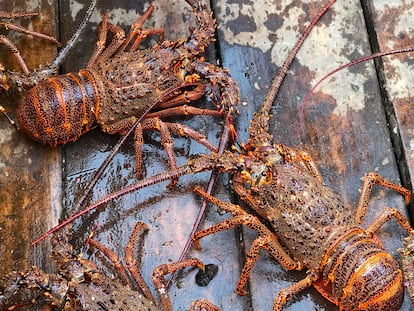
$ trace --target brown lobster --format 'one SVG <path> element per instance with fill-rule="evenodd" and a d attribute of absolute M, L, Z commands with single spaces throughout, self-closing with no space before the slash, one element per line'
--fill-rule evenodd
<path fill-rule="evenodd" d="M 241 224 L 245 224 L 258 231 L 260 236 L 254 241 L 238 286 L 238 292 L 243 293 L 247 278 L 257 259 L 259 248 L 265 248 L 287 269 L 305 269 L 309 272 L 304 279 L 280 292 L 274 306 L 274 310 L 280 310 L 286 301 L 298 292 L 314 284 L 327 298 L 339 305 L 342 310 L 398 310 L 401 306 L 403 294 L 402 273 L 397 263 L 390 254 L 386 252 L 374 237 L 374 233 L 389 219 L 395 218 L 405 231 L 411 233 L 412 229 L 407 219 L 396 209 L 388 208 L 366 229 L 361 229 L 360 224 L 365 214 L 372 186 L 376 183 L 395 190 L 403 195 L 407 204 L 410 200 L 411 194 L 407 189 L 386 180 L 375 173 L 366 174 L 358 207 L 357 214 L 345 204 L 341 198 L 325 185 L 317 168 L 308 154 L 300 150 L 271 142 L 273 138 L 269 131 L 270 109 L 282 78 L 290 64 L 291 58 L 282 69 L 282 75 L 276 79 L 262 108 L 255 116 L 250 127 L 250 139 L 246 145 L 242 144 L 221 156 L 214 153 L 191 160 L 183 167 L 132 185 L 92 205 L 89 210 L 125 193 L 185 174 L 190 174 L 215 168 L 232 174 L 233 188 L 263 220 L 269 222 L 270 229 L 255 217 L 245 212 L 238 207 L 215 199 L 206 195 L 197 187 L 197 192 L 236 216 L 218 225 L 197 234 L 194 239 L 198 240 L 205 235 Z M 318 279 L 327 285 L 332 286 L 331 290 L 324 288 L 317 283 Z"/>
<path fill-rule="evenodd" d="M 143 29 L 143 24 L 155 9 L 151 5 L 131 27 L 127 36 L 121 28 L 108 22 L 108 13 L 104 14 L 103 20 L 99 26 L 97 43 L 86 67 L 77 73 L 70 73 L 51 78 L 38 84 L 27 93 L 20 103 L 16 114 L 22 128 L 34 139 L 44 144 L 54 146 L 76 140 L 97 125 L 105 132 L 111 134 L 119 133 L 124 134 L 140 119 L 145 118 L 142 122 L 136 124 L 135 135 L 135 145 L 137 176 L 141 174 L 143 131 L 159 131 L 170 167 L 175 169 L 176 165 L 170 132 L 183 136 L 191 137 L 211 150 L 218 151 L 204 136 L 183 125 L 160 121 L 163 117 L 177 115 L 201 114 L 220 115 L 231 114 L 237 110 L 239 96 L 237 84 L 229 75 L 227 71 L 204 61 L 203 54 L 206 47 L 213 41 L 216 26 L 212 14 L 205 5 L 193 0 L 187 0 L 194 12 L 199 28 L 193 31 L 187 40 L 180 39 L 176 41 L 165 40 L 147 49 L 139 50 L 140 43 L 149 36 L 158 35 L 163 38 L 163 28 Z M 199 99 L 206 93 L 210 93 L 210 97 L 218 104 L 219 111 L 202 109 L 182 104 Z M 108 32 L 113 35 L 112 41 L 107 43 Z M 216 88 L 221 91 L 218 95 Z"/>
<path fill-rule="evenodd" d="M 148 230 L 147 224 L 137 222 L 135 226 L 125 249 L 125 257 L 127 270 L 125 270 L 119 257 L 111 250 L 92 238 L 92 233 L 87 242 L 106 256 L 122 276 L 123 280 L 118 279 L 104 273 L 94 261 L 85 258 L 85 254 L 76 254 L 68 240 L 71 235 L 68 231 L 63 231 L 52 239 L 53 248 L 52 257 L 56 262 L 59 272 L 55 274 L 51 273 L 46 273 L 35 266 L 25 272 L 12 272 L 0 279 L 0 310 L 13 310 L 18 307 L 32 305 L 44 308 L 52 308 L 60 310 L 149 310 L 172 311 L 171 301 L 164 283 L 164 276 L 175 271 L 188 267 L 198 267 L 200 272 L 204 271 L 204 264 L 196 258 L 189 259 L 181 262 L 159 265 L 153 269 L 152 279 L 160 299 L 156 302 L 140 271 L 140 260 L 136 259 L 135 254 L 140 236 Z M 202 299 L 192 302 L 189 310 L 200 310 L 220 311 L 217 307 L 207 300 Z"/>

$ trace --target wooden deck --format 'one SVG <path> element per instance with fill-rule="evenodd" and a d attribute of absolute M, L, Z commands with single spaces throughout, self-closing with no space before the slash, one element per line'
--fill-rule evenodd
<path fill-rule="evenodd" d="M 356 208 L 362 175 L 373 170 L 393 181 L 411 187 L 414 170 L 413 92 L 412 53 L 384 58 L 376 69 L 372 61 L 354 66 L 331 77 L 318 88 L 305 108 L 304 121 L 300 123 L 298 107 L 310 88 L 328 72 L 354 59 L 376 52 L 375 41 L 380 51 L 414 45 L 414 2 L 376 0 L 366 4 L 365 15 L 359 0 L 336 2 L 313 30 L 297 57 L 273 106 L 271 128 L 275 141 L 306 150 L 317 163 L 327 184 L 337 191 L 351 208 Z M 0 275 L 15 269 L 20 270 L 36 264 L 50 271 L 49 247 L 46 241 L 33 248 L 30 241 L 58 222 L 62 208 L 64 214 L 71 214 L 71 206 L 119 138 L 94 130 L 75 142 L 56 149 L 40 146 L 20 133 L 4 118 L 0 118 L 0 250 L 3 263 L 0 268 Z M 269 1 L 215 0 L 212 5 L 218 26 L 218 41 L 208 49 L 208 61 L 215 63 L 217 58 L 239 83 L 241 94 L 240 114 L 235 120 L 235 127 L 243 140 L 247 139 L 249 121 L 262 102 L 267 90 L 288 52 L 310 21 L 328 1 Z M 98 224 L 96 239 L 121 254 L 135 223 L 142 220 L 150 227 L 143 250 L 143 275 L 149 282 L 152 269 L 159 264 L 176 260 L 187 238 L 197 213 L 200 199 L 190 191 L 197 184 L 205 185 L 210 177 L 208 173 L 181 177 L 176 189 L 168 190 L 165 183 L 120 198 L 76 222 L 75 228 L 78 232 L 76 246 L 82 246 L 88 233 Z M 204 251 L 191 250 L 191 255 L 219 266 L 219 273 L 206 289 L 194 284 L 194 271 L 177 277 L 170 290 L 175 310 L 186 310 L 192 300 L 203 298 L 210 300 L 224 310 L 270 310 L 279 290 L 304 277 L 304 273 L 286 272 L 264 251 L 250 278 L 248 296 L 240 297 L 234 291 L 244 259 L 244 254 L 256 234 L 245 227 L 213 235 L 201 240 Z M 84 66 L 91 54 L 96 37 L 96 28 L 105 10 L 109 11 L 109 20 L 126 28 L 144 11 L 145 1 L 101 1 L 86 31 L 62 68 L 63 72 L 76 71 Z M 17 21 L 22 24 L 53 35 L 55 21 L 59 20 L 60 41 L 67 42 L 83 15 L 89 1 L 62 1 L 58 14 L 55 6 L 35 7 L 28 5 L 37 1 L 0 1 L 0 10 L 12 11 L 23 10 L 21 2 L 42 13 L 40 17 Z M 174 39 L 187 36 L 192 14 L 184 1 L 154 0 L 154 16 L 146 23 L 146 27 L 165 27 L 167 39 Z M 90 202 L 135 181 L 134 156 L 131 138 L 112 162 L 95 188 Z M 56 50 L 53 45 L 7 31 L 8 36 L 20 47 L 24 58 L 33 67 L 52 61 Z M 144 177 L 167 170 L 166 158 L 157 133 L 145 135 L 144 158 Z M 368 224 L 387 206 L 395 207 L 407 214 L 402 198 L 391 191 L 376 186 L 373 192 L 364 226 Z M 338 310 L 311 288 L 296 297 L 283 310 Z M 404 233 L 394 220 L 381 227 L 378 235 L 387 249 L 397 258 Z M 220 120 L 205 117 L 187 118 L 182 122 L 199 130 L 216 143 L 222 127 Z M 206 150 L 193 141 L 177 138 L 174 143 L 179 163 Z M 222 176 L 214 192 L 220 199 L 236 202 L 227 176 Z M 211 206 L 202 224 L 203 229 L 227 217 Z M 0 46 L 0 62 L 10 69 L 10 53 Z M 108 273 L 113 273 L 106 260 L 95 258 Z M 3 96 L 1 104 L 11 106 L 17 99 Z M 401 310 L 414 310 L 407 298 Z"/>

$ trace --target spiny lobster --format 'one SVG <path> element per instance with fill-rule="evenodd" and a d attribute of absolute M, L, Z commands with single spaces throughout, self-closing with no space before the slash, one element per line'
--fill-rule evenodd
<path fill-rule="evenodd" d="M 122 29 L 108 21 L 108 13 L 105 13 L 98 29 L 98 41 L 86 67 L 77 73 L 70 73 L 51 78 L 38 84 L 27 93 L 20 103 L 17 112 L 17 118 L 24 131 L 34 139 L 44 144 L 54 146 L 76 140 L 97 125 L 108 134 L 125 133 L 135 126 L 136 175 L 140 177 L 142 158 L 143 131 L 159 131 L 170 167 L 176 167 L 171 133 L 192 138 L 212 150 L 218 151 L 204 136 L 183 125 L 163 122 L 160 118 L 177 115 L 196 115 L 203 114 L 218 115 L 233 114 L 239 101 L 238 88 L 236 82 L 231 78 L 226 70 L 204 61 L 203 54 L 205 48 L 214 40 L 215 21 L 206 6 L 195 0 L 187 0 L 195 15 L 198 29 L 192 31 L 188 39 L 179 39 L 175 41 L 165 40 L 147 49 L 139 50 L 141 42 L 149 36 L 158 35 L 163 38 L 164 30 L 159 28 L 149 29 L 141 28 L 154 9 L 152 5 L 135 21 L 126 36 Z M 210 93 L 210 97 L 216 102 L 220 111 L 215 111 L 182 105 L 201 98 L 205 93 Z M 108 33 L 113 35 L 111 42 L 107 42 Z M 220 105 L 217 101 L 216 97 L 220 97 Z M 219 96 L 215 87 L 220 90 Z"/>
<path fill-rule="evenodd" d="M 238 288 L 240 293 L 247 280 L 247 275 L 257 259 L 257 249 L 264 246 L 273 253 L 285 267 L 292 269 L 308 268 L 309 274 L 304 280 L 282 292 L 275 305 L 276 310 L 280 309 L 287 299 L 300 290 L 309 286 L 320 278 L 333 283 L 333 292 L 328 294 L 319 287 L 327 297 L 339 305 L 343 310 L 368 309 L 367 303 L 375 310 L 392 308 L 398 310 L 402 302 L 401 272 L 396 261 L 379 246 L 372 236 L 379 227 L 390 218 L 395 217 L 406 232 L 411 232 L 412 228 L 407 220 L 397 209 L 386 209 L 377 220 L 364 231 L 357 222 L 362 221 L 367 205 L 367 199 L 375 182 L 396 190 L 405 196 L 406 203 L 410 198 L 410 192 L 397 184 L 388 182 L 375 173 L 367 175 L 360 201 L 357 218 L 347 205 L 324 184 L 316 166 L 308 155 L 302 151 L 279 144 L 272 144 L 272 136 L 269 132 L 269 111 L 280 81 L 276 80 L 264 107 L 255 115 L 250 128 L 250 139 L 246 145 L 242 144 L 233 152 L 227 152 L 222 157 L 216 154 L 204 155 L 190 161 L 180 169 L 156 176 L 130 186 L 92 205 L 89 210 L 98 206 L 113 198 L 149 185 L 185 174 L 189 174 L 214 168 L 231 173 L 233 177 L 233 188 L 261 217 L 270 223 L 271 231 L 256 219 L 234 206 L 213 199 L 198 189 L 197 192 L 227 210 L 234 212 L 237 216 L 209 230 L 196 234 L 196 240 L 209 233 L 249 221 L 248 224 L 259 230 L 261 235 L 254 243 L 254 249 L 248 254 L 253 256 L 254 261 L 248 261 Z M 369 289 L 366 297 L 349 295 L 353 281 L 365 277 L 357 267 L 366 267 L 362 263 L 349 261 L 353 267 L 344 267 L 344 258 L 354 251 L 361 256 L 365 250 L 370 250 L 362 257 L 370 261 L 384 262 L 385 266 L 391 269 L 387 279 L 374 278 L 382 287 L 377 296 L 369 297 Z M 387 282 L 394 290 L 394 298 L 387 294 L 380 298 L 387 286 Z M 342 228 L 344 232 L 338 232 L 338 228 Z M 374 268 L 369 271 L 375 274 Z M 279 240 L 284 247 L 279 246 Z"/>
<path fill-rule="evenodd" d="M 126 270 L 118 256 L 111 250 L 92 238 L 93 234 L 89 236 L 87 243 L 97 249 L 107 257 L 123 276 L 123 280 L 119 280 L 115 277 L 106 275 L 92 260 L 86 259 L 83 253 L 76 255 L 69 241 L 71 235 L 68 229 L 53 238 L 52 242 L 53 246 L 52 257 L 56 262 L 59 272 L 55 274 L 45 272 L 34 266 L 29 271 L 23 272 L 12 272 L 0 279 L 0 310 L 5 311 L 29 305 L 38 306 L 43 309 L 50 308 L 61 310 L 123 310 L 172 311 L 171 301 L 164 283 L 164 276 L 175 271 L 188 267 L 197 267 L 204 272 L 204 265 L 200 260 L 193 258 L 180 262 L 160 265 L 154 268 L 152 279 L 160 299 L 159 303 L 156 302 L 140 271 L 140 260 L 136 258 L 135 254 L 140 236 L 144 232 L 149 230 L 145 223 L 136 223 L 125 250 Z M 189 310 L 202 310 L 219 311 L 219 309 L 210 302 L 203 298 L 192 303 Z"/>

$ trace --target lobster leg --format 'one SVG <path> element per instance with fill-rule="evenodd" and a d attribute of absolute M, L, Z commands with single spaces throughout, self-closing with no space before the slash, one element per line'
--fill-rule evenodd
<path fill-rule="evenodd" d="M 203 191 L 200 187 L 196 186 L 194 191 L 207 200 L 224 210 L 231 213 L 234 217 L 226 220 L 209 228 L 203 230 L 196 233 L 193 237 L 194 246 L 199 249 L 200 249 L 199 241 L 202 237 L 240 225 L 245 225 L 251 229 L 255 230 L 260 236 L 254 240 L 249 251 L 248 250 L 247 258 L 239 279 L 236 292 L 241 295 L 246 295 L 247 293 L 244 289 L 251 271 L 258 259 L 260 250 L 262 248 L 266 250 L 287 270 L 301 270 L 302 268 L 300 264 L 290 257 L 279 243 L 276 236 L 254 216 L 249 214 L 237 205 L 221 201 Z"/>
<path fill-rule="evenodd" d="M 138 261 L 134 257 L 134 250 L 138 240 L 140 232 L 144 230 L 146 231 L 148 230 L 147 226 L 143 223 L 138 222 L 135 226 L 128 243 L 125 249 L 125 257 L 126 265 L 132 276 L 134 280 L 145 297 L 155 303 L 154 298 L 144 280 L 139 270 L 139 265 Z M 95 247 L 107 257 L 111 261 L 114 266 L 121 274 L 127 282 L 131 288 L 136 288 L 135 284 L 131 280 L 123 265 L 121 260 L 115 252 L 96 241 L 90 238 L 89 243 Z"/>
<path fill-rule="evenodd" d="M 92 239 L 89 239 L 89 244 L 96 248 L 102 253 L 110 260 L 113 265 L 119 272 L 126 281 L 131 288 L 135 288 L 135 286 L 128 275 L 123 265 L 121 260 L 114 251 L 113 251 L 97 241 Z"/>
<path fill-rule="evenodd" d="M 162 41 L 164 36 L 164 29 L 160 28 L 146 29 L 142 29 L 143 24 L 151 15 L 154 9 L 154 8 L 151 4 L 148 8 L 131 26 L 127 37 L 121 48 L 121 51 L 127 50 L 131 52 L 136 51 L 142 41 L 150 35 L 160 35 L 159 40 Z M 131 41 L 133 41 L 132 45 L 127 49 L 128 45 L 130 45 Z"/>
<path fill-rule="evenodd" d="M 168 274 L 172 273 L 180 269 L 191 266 L 197 267 L 202 270 L 204 270 L 204 265 L 199 259 L 195 258 L 190 259 L 179 262 L 169 264 L 165 264 L 157 266 L 154 270 L 152 275 L 152 279 L 157 291 L 160 298 L 160 305 L 162 306 L 162 310 L 170 311 L 172 308 L 171 301 L 168 294 L 168 290 L 165 284 L 164 276 Z"/>
<path fill-rule="evenodd" d="M 98 28 L 98 39 L 96 43 L 95 49 L 88 63 L 87 67 L 93 65 L 98 59 L 105 59 L 111 57 L 115 52 L 130 51 L 135 51 L 138 47 L 141 41 L 150 35 L 157 34 L 162 38 L 165 30 L 159 28 L 149 29 L 141 29 L 143 23 L 151 14 L 154 8 L 152 4 L 144 13 L 131 27 L 126 39 L 124 30 L 120 27 L 108 22 L 108 14 L 106 11 Z M 108 47 L 106 45 L 108 31 L 113 34 L 113 38 Z M 128 47 L 131 41 L 131 40 L 135 40 L 129 49 Z"/>
<path fill-rule="evenodd" d="M 102 20 L 98 27 L 98 39 L 95 44 L 95 48 L 93 53 L 88 62 L 87 68 L 92 65 L 96 62 L 98 58 L 103 57 L 103 53 L 105 52 L 105 57 L 111 56 L 119 47 L 124 42 L 125 38 L 125 33 L 123 29 L 119 27 L 108 22 L 108 14 L 109 13 L 105 12 Z M 107 38 L 108 30 L 113 34 L 113 39 L 108 47 L 106 47 Z"/>
<path fill-rule="evenodd" d="M 173 147 L 173 141 L 171 136 L 171 132 L 178 135 L 192 138 L 207 148 L 212 151 L 217 152 L 217 148 L 207 140 L 205 136 L 186 126 L 174 123 L 165 123 L 159 118 L 180 115 L 223 115 L 223 113 L 218 111 L 206 109 L 202 109 L 186 105 L 175 107 L 178 104 L 198 99 L 204 94 L 204 85 L 200 84 L 193 90 L 184 92 L 175 97 L 168 97 L 168 99 L 156 105 L 157 108 L 166 108 L 166 109 L 146 115 L 144 120 L 137 127 L 134 135 L 136 162 L 136 176 L 139 180 L 142 164 L 142 155 L 143 131 L 151 131 L 155 130 L 160 132 L 162 144 L 165 150 L 170 168 L 173 170 L 177 168 Z M 102 130 L 110 134 L 121 133 L 126 132 L 136 121 L 136 117 L 131 117 L 109 125 L 103 125 Z M 173 186 L 176 181 L 174 180 L 169 186 Z"/>
<path fill-rule="evenodd" d="M 160 132 L 161 142 L 167 155 L 167 160 L 171 170 L 175 170 L 177 166 L 173 148 L 173 140 L 170 132 L 166 124 L 159 118 L 156 117 L 154 118 L 142 120 L 141 124 L 138 124 L 134 134 L 135 143 L 136 163 L 136 175 L 138 180 L 140 178 L 142 162 L 142 157 L 143 131 L 156 130 Z M 109 125 L 102 126 L 103 131 L 109 134 L 113 134 L 126 132 L 136 121 L 136 117 L 131 117 Z M 176 180 L 172 180 L 171 186 L 175 185 Z"/>
<path fill-rule="evenodd" d="M 174 134 L 178 136 L 184 137 L 188 137 L 196 141 L 200 144 L 204 146 L 213 152 L 217 152 L 218 151 L 216 147 L 208 140 L 206 136 L 184 125 L 177 123 L 171 123 L 167 122 L 165 123 L 170 131 Z"/>
<path fill-rule="evenodd" d="M 376 232 L 382 225 L 393 218 L 394 218 L 407 233 L 410 234 L 414 233 L 413 229 L 410 224 L 408 219 L 398 210 L 394 208 L 387 207 L 370 225 L 366 230 L 366 232 L 368 232 L 372 234 Z"/>
<path fill-rule="evenodd" d="M 4 35 L 0 35 L 0 44 L 4 44 L 13 54 L 14 56 L 17 60 L 23 72 L 28 75 L 30 73 L 28 68 L 19 51 L 15 45 L 6 37 Z"/>
<path fill-rule="evenodd" d="M 279 153 L 283 156 L 284 160 L 285 160 L 293 165 L 299 165 L 303 169 L 309 172 L 316 179 L 323 184 L 324 182 L 322 177 L 315 163 L 311 157 L 308 153 L 304 151 L 299 149 L 285 146 L 281 144 L 277 144 L 276 146 Z"/>
<path fill-rule="evenodd" d="M 140 271 L 140 262 L 137 261 L 134 255 L 134 251 L 138 243 L 138 239 L 141 232 L 146 232 L 149 230 L 146 224 L 139 222 L 137 222 L 132 233 L 127 245 L 125 248 L 124 253 L 126 265 L 127 268 L 141 290 L 145 297 L 155 302 L 155 300 L 152 294 L 144 280 L 144 279 Z"/>
<path fill-rule="evenodd" d="M 145 117 L 147 118 L 156 117 L 163 118 L 167 117 L 181 115 L 179 116 L 198 115 L 224 116 L 223 115 L 223 113 L 216 110 L 207 109 L 199 108 L 191 106 L 185 105 L 180 106 L 166 109 L 152 113 L 147 114 Z"/>
<path fill-rule="evenodd" d="M 142 124 L 138 126 L 135 135 L 136 140 L 135 143 L 136 148 L 135 149 L 136 152 L 141 152 L 141 146 L 138 146 L 143 143 L 142 132 L 145 131 L 152 130 L 156 130 L 160 132 L 161 142 L 163 146 L 167 156 L 167 160 L 170 167 L 173 170 L 177 168 L 176 159 L 174 153 L 173 146 L 173 142 L 171 134 L 167 126 L 161 119 L 157 118 L 152 118 L 143 120 Z M 142 156 L 141 154 L 137 155 L 136 153 L 136 170 L 137 178 L 139 178 L 140 174 Z M 173 180 L 170 185 L 171 186 L 175 185 L 176 180 Z"/>
<path fill-rule="evenodd" d="M 217 152 L 217 148 L 208 140 L 206 136 L 184 125 L 178 123 L 174 123 L 164 122 L 157 118 L 152 118 L 150 119 L 145 119 L 142 123 L 142 131 L 149 131 L 156 130 L 161 133 L 161 140 L 168 157 L 175 157 L 172 146 L 171 144 L 171 148 L 164 142 L 168 142 L 171 133 L 172 133 L 178 136 L 191 138 L 211 151 Z M 139 139 L 134 143 L 137 145 L 142 143 L 142 138 L 138 138 L 138 136 L 135 137 Z M 158 127 L 158 123 L 163 126 L 160 128 Z M 169 166 L 172 168 L 176 168 L 176 166 Z"/>
<path fill-rule="evenodd" d="M 206 88 L 204 84 L 197 84 L 195 88 L 193 90 L 187 91 L 186 90 L 178 95 L 175 95 L 173 91 L 167 91 L 165 95 L 169 95 L 170 92 L 172 96 L 167 97 L 167 99 L 165 99 L 161 102 L 159 104 L 158 102 L 156 107 L 160 109 L 164 109 L 168 111 L 169 110 L 164 108 L 168 108 L 175 107 L 182 105 L 184 103 L 189 103 L 189 102 L 197 100 L 204 96 L 206 92 L 205 91 Z M 183 87 L 187 86 L 184 83 Z"/>
<path fill-rule="evenodd" d="M 311 272 L 308 272 L 308 275 L 303 279 L 298 282 L 293 284 L 286 288 L 281 290 L 278 295 L 274 302 L 274 305 L 272 311 L 281 311 L 285 303 L 298 293 L 304 290 L 312 285 L 319 277 L 315 274 Z"/>
<path fill-rule="evenodd" d="M 0 26 L 2 26 L 6 29 L 14 30 L 14 31 L 25 34 L 30 35 L 34 37 L 40 38 L 54 43 L 58 45 L 59 46 L 61 45 L 59 41 L 55 38 L 39 32 L 33 31 L 19 25 L 7 22 L 0 22 Z M 37 12 L 12 13 L 5 16 L 1 13 L 5 13 L 0 11 L 0 18 L 5 18 L 10 19 L 18 17 L 36 16 L 39 15 Z"/>
<path fill-rule="evenodd" d="M 356 220 L 361 223 L 366 213 L 367 208 L 370 195 L 374 184 L 377 184 L 396 191 L 397 192 L 404 196 L 406 204 L 409 204 L 411 200 L 411 192 L 407 189 L 386 179 L 377 173 L 371 172 L 364 175 L 363 183 L 361 189 L 361 193 L 358 205 L 356 216 Z"/>

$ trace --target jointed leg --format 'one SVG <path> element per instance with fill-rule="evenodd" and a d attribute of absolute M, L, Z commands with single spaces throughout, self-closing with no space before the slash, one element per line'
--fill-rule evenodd
<path fill-rule="evenodd" d="M 0 22 L 0 25 L 7 29 L 13 30 L 18 32 L 21 33 L 29 35 L 49 41 L 56 44 L 59 46 L 62 44 L 55 38 L 42 33 L 36 32 L 23 27 L 22 26 L 7 22 Z"/>
<path fill-rule="evenodd" d="M 146 118 L 148 118 L 157 117 L 162 118 L 174 116 L 187 116 L 191 115 L 192 116 L 201 115 L 220 116 L 224 116 L 224 114 L 223 113 L 216 110 L 206 109 L 196 107 L 187 105 L 183 105 L 171 108 L 167 108 L 156 112 L 146 114 Z M 159 108 L 159 106 L 156 107 Z"/>
<path fill-rule="evenodd" d="M 138 239 L 141 232 L 145 232 L 149 230 L 146 224 L 139 222 L 137 222 L 132 233 L 127 245 L 125 248 L 124 253 L 125 258 L 126 266 L 128 270 L 146 298 L 154 302 L 155 302 L 154 298 L 142 275 L 140 271 L 140 259 L 139 262 L 136 258 L 135 253 L 136 246 L 138 245 Z"/>
<path fill-rule="evenodd" d="M 254 240 L 250 249 L 237 286 L 237 293 L 242 295 L 246 294 L 244 288 L 251 271 L 259 257 L 260 248 L 267 250 L 285 269 L 290 270 L 296 269 L 300 270 L 302 269 L 301 265 L 290 257 L 279 243 L 276 236 L 254 216 L 247 213 L 237 205 L 221 201 L 206 193 L 200 188 L 200 187 L 196 187 L 195 192 L 199 194 L 205 199 L 232 214 L 234 217 L 228 219 L 214 226 L 198 232 L 193 237 L 194 245 L 196 248 L 200 248 L 199 240 L 203 237 L 211 234 L 241 225 L 245 225 L 251 229 L 255 230 L 260 236 Z"/>
<path fill-rule="evenodd" d="M 385 223 L 393 218 L 397 221 L 404 230 L 409 234 L 413 233 L 413 229 L 410 224 L 409 220 L 398 210 L 394 208 L 387 207 L 370 225 L 366 230 L 366 232 L 373 233 L 374 233 Z"/>
<path fill-rule="evenodd" d="M 131 281 L 131 280 L 124 267 L 121 260 L 114 251 L 113 251 L 97 241 L 90 238 L 89 243 L 89 244 L 96 248 L 102 253 L 111 261 L 113 265 L 119 272 L 124 278 L 127 282 L 128 284 L 131 288 L 135 288 L 135 286 Z"/>
<path fill-rule="evenodd" d="M 174 154 L 173 145 L 173 140 L 170 132 L 167 126 L 163 121 L 158 118 L 153 118 L 151 119 L 147 119 L 143 120 L 142 125 L 142 130 L 147 131 L 151 129 L 159 131 L 162 144 L 166 153 L 169 166 L 174 171 L 177 167 L 176 159 Z M 175 179 L 171 181 L 170 186 L 174 186 L 177 180 Z"/>
<path fill-rule="evenodd" d="M 141 29 L 143 23 L 149 16 L 152 12 L 154 8 L 151 5 L 147 10 L 131 27 L 126 39 L 124 30 L 118 26 L 108 22 L 108 14 L 106 11 L 98 28 L 98 39 L 95 46 L 95 49 L 89 61 L 87 66 L 91 66 L 96 62 L 98 58 L 104 59 L 110 57 L 118 51 L 135 51 L 138 47 L 141 41 L 151 34 L 159 34 L 162 39 L 165 30 L 161 29 Z M 113 38 L 109 45 L 106 47 L 108 31 L 113 34 Z M 131 41 L 134 40 L 131 47 L 127 48 Z"/>
<path fill-rule="evenodd" d="M 93 53 L 88 62 L 87 67 L 92 66 L 97 60 L 105 51 L 107 57 L 113 54 L 120 45 L 124 42 L 125 38 L 125 32 L 119 27 L 112 24 L 108 22 L 108 14 L 109 13 L 105 12 L 102 20 L 98 27 L 98 39 L 95 44 L 95 48 Z M 106 47 L 108 30 L 113 33 L 114 37 L 108 48 Z"/>
<path fill-rule="evenodd" d="M 306 277 L 298 282 L 293 284 L 286 288 L 281 290 L 278 295 L 274 302 L 273 311 L 281 311 L 285 303 L 298 293 L 302 291 L 311 286 L 313 282 L 315 282 L 318 278 L 318 276 L 313 273 L 309 273 Z"/>
<path fill-rule="evenodd" d="M 192 101 L 198 100 L 203 97 L 206 93 L 206 85 L 202 83 L 186 83 L 176 87 L 168 90 L 158 99 L 158 103 L 155 105 L 159 109 L 163 109 L 181 106 L 185 103 L 188 103 Z M 188 87 L 192 87 L 195 86 L 193 89 L 187 90 Z"/>
<path fill-rule="evenodd" d="M 361 223 L 366 213 L 367 208 L 370 195 L 374 184 L 377 184 L 396 191 L 397 192 L 404 196 L 405 201 L 407 205 L 410 203 L 411 197 L 411 192 L 407 189 L 386 179 L 377 173 L 373 172 L 365 174 L 361 190 L 361 193 L 358 205 L 356 216 L 357 222 Z"/>
<path fill-rule="evenodd" d="M 213 152 L 218 152 L 217 147 L 210 142 L 205 135 L 202 134 L 196 131 L 191 128 L 181 124 L 177 123 L 169 123 L 167 122 L 165 123 L 170 131 L 177 136 L 186 137 L 190 138 L 194 140 L 208 149 Z"/>
<path fill-rule="evenodd" d="M 164 264 L 156 267 L 153 272 L 152 277 L 153 282 L 158 292 L 160 299 L 160 305 L 162 306 L 162 310 L 172 310 L 171 302 L 168 294 L 168 290 L 165 284 L 164 276 L 174 272 L 185 267 L 196 266 L 204 271 L 204 264 L 200 260 L 196 258 L 185 260 L 180 262 L 169 264 Z"/>
<path fill-rule="evenodd" d="M 309 172 L 312 176 L 322 183 L 324 183 L 323 179 L 315 163 L 311 157 L 308 153 L 302 150 L 295 148 L 288 147 L 281 144 L 277 144 L 278 151 L 284 158 L 288 162 L 293 165 L 298 165 Z"/>
<path fill-rule="evenodd" d="M 143 15 L 138 18 L 131 26 L 126 40 L 121 48 L 122 51 L 126 50 L 131 52 L 136 51 L 142 41 L 150 35 L 154 35 L 158 34 L 160 37 L 160 41 L 164 40 L 163 39 L 164 33 L 164 29 L 160 28 L 146 29 L 142 29 L 143 23 L 149 18 L 155 8 L 151 4 Z M 133 42 L 129 49 L 128 46 L 133 40 Z"/>
<path fill-rule="evenodd" d="M 216 152 L 217 148 L 203 135 L 184 125 L 173 123 L 163 122 L 159 117 L 154 117 L 152 118 L 147 118 L 137 125 L 134 135 L 134 141 L 136 161 L 136 175 L 138 179 L 140 178 L 142 163 L 142 158 L 143 132 L 157 130 L 160 134 L 161 142 L 167 155 L 167 158 L 170 169 L 173 170 L 177 167 L 175 158 L 171 133 L 185 137 L 190 137 L 210 150 Z M 132 127 L 136 121 L 136 117 L 131 117 L 112 124 L 103 126 L 102 127 L 103 131 L 109 134 L 114 134 L 118 133 L 122 134 Z"/>
<path fill-rule="evenodd" d="M 8 38 L 3 35 L 0 35 L 0 44 L 4 44 L 13 54 L 14 56 L 17 60 L 23 72 L 28 75 L 30 72 L 18 49 L 17 48 Z"/>
<path fill-rule="evenodd" d="M 132 282 L 130 277 L 124 268 L 121 260 L 115 252 L 96 241 L 92 239 L 89 240 L 89 243 L 103 253 L 111 261 L 114 266 L 122 275 L 126 280 L 128 284 L 132 288 L 136 288 L 136 284 L 137 285 L 145 297 L 155 302 L 153 297 L 141 274 L 139 270 L 139 263 L 134 257 L 134 251 L 137 244 L 138 239 L 141 232 L 148 230 L 147 226 L 143 223 L 138 222 L 135 226 L 128 243 L 125 249 L 125 259 L 127 267 L 131 274 L 135 282 L 135 283 Z"/>

